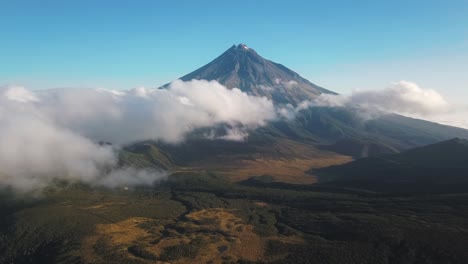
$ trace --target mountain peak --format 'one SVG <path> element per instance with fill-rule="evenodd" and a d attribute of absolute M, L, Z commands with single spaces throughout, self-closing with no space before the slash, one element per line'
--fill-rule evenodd
<path fill-rule="evenodd" d="M 231 53 L 238 54 L 250 54 L 255 55 L 261 57 L 255 51 L 255 50 L 249 47 L 245 44 L 243 43 L 239 43 L 241 44 L 234 45 L 229 49 L 225 52 L 223 54 Z"/>
<path fill-rule="evenodd" d="M 246 44 L 241 43 L 237 45 L 236 48 L 239 49 L 247 51 L 251 50 L 250 49 Z"/>
<path fill-rule="evenodd" d="M 249 50 L 248 46 L 245 44 L 242 43 L 238 45 L 240 47 L 246 50 Z"/>
<path fill-rule="evenodd" d="M 264 96 L 270 99 L 276 103 L 296 105 L 305 100 L 309 100 L 318 96 L 322 93 L 334 93 L 316 85 L 310 82 L 295 72 L 280 64 L 273 62 L 262 57 L 256 51 L 242 43 L 233 46 L 218 57 L 209 63 L 195 71 L 179 78 L 184 81 L 189 81 L 194 79 L 215 80 L 222 84 L 228 88 L 237 88 L 249 94 L 257 96 Z"/>

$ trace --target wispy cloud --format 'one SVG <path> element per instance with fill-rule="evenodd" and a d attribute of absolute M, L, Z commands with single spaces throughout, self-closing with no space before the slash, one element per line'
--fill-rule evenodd
<path fill-rule="evenodd" d="M 359 106 L 365 108 L 372 108 L 387 112 L 392 112 L 411 115 L 415 114 L 427 116 L 449 112 L 451 107 L 449 103 L 437 91 L 430 89 L 425 89 L 420 87 L 414 83 L 406 81 L 401 81 L 393 84 L 384 89 L 378 90 L 357 90 L 348 95 L 331 95 L 325 94 L 312 101 L 311 104 L 321 106 Z"/>

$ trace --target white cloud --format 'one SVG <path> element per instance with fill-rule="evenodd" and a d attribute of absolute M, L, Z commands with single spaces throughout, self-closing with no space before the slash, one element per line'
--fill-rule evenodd
<path fill-rule="evenodd" d="M 283 80 L 279 78 L 275 78 L 274 81 L 276 85 L 282 85 L 287 88 L 292 88 L 298 85 L 298 83 L 296 81 L 292 80 Z"/>
<path fill-rule="evenodd" d="M 447 125 L 459 127 L 463 128 L 468 129 L 468 107 L 458 106 L 454 106 L 451 112 L 433 116 L 428 119 L 431 120 L 431 121 Z"/>
<path fill-rule="evenodd" d="M 183 140 L 185 135 L 195 129 L 226 124 L 226 134 L 216 137 L 228 140 L 242 140 L 248 135 L 248 131 L 264 124 L 277 116 L 273 103 L 266 98 L 250 96 L 237 89 L 230 90 L 216 82 L 200 81 L 183 82 L 175 81 L 166 90 L 140 88 L 124 91 L 115 91 L 100 89 L 61 89 L 33 92 L 21 87 L 7 87 L 0 90 L 0 185 L 8 186 L 25 191 L 41 189 L 55 179 L 80 180 L 91 184 L 108 186 L 148 184 L 164 176 L 165 172 L 140 170 L 133 168 L 117 168 L 116 150 L 108 146 L 101 146 L 95 143 L 99 141 L 112 142 L 115 147 L 137 141 L 151 139 L 177 143 Z"/>
<path fill-rule="evenodd" d="M 37 97 L 32 93 L 22 87 L 18 86 L 11 86 L 6 92 L 5 90 L 4 96 L 8 99 L 13 101 L 24 102 L 29 102 L 38 101 Z"/>
<path fill-rule="evenodd" d="M 149 186 L 153 184 L 154 182 L 166 177 L 167 177 L 168 173 L 162 170 L 146 169 L 137 169 L 133 167 L 126 167 L 115 169 L 101 177 L 97 180 L 96 184 L 111 187 L 115 187 L 124 186 L 126 187 L 131 186 L 135 186 L 144 185 Z"/>
<path fill-rule="evenodd" d="M 236 128 L 229 129 L 226 134 L 220 137 L 221 139 L 233 141 L 244 141 L 248 136 L 248 132 L 241 128 L 235 127 Z"/>
<path fill-rule="evenodd" d="M 337 107 L 341 106 L 352 107 L 359 107 L 367 109 L 374 109 L 386 112 L 392 112 L 409 115 L 429 116 L 446 113 L 450 112 L 452 107 L 444 98 L 441 94 L 434 90 L 421 88 L 417 84 L 406 81 L 401 81 L 393 84 L 384 89 L 378 90 L 358 90 L 353 92 L 349 95 L 337 95 L 323 94 L 314 100 L 302 102 L 298 107 L 299 110 L 312 106 L 322 106 Z"/>
<path fill-rule="evenodd" d="M 414 83 L 406 81 L 400 81 L 380 90 L 357 90 L 348 95 L 337 95 L 323 94 L 315 99 L 310 101 L 305 101 L 299 104 L 296 108 L 287 110 L 288 116 L 294 116 L 295 112 L 300 111 L 309 107 L 351 107 L 357 110 L 364 119 L 373 119 L 381 115 L 381 113 L 390 112 L 427 120 L 443 124 L 461 127 L 468 128 L 468 124 L 466 117 L 468 114 L 468 108 L 456 106 L 450 103 L 440 94 L 435 90 L 423 88 Z M 282 113 L 283 116 L 287 115 Z"/>
<path fill-rule="evenodd" d="M 299 84 L 295 81 L 292 80 L 288 81 L 284 83 L 287 88 L 292 88 L 298 85 Z"/>
<path fill-rule="evenodd" d="M 265 91 L 266 91 L 270 92 L 276 90 L 272 87 L 263 85 L 258 85 L 257 87 L 262 90 Z"/>
<path fill-rule="evenodd" d="M 391 85 L 385 89 L 373 91 L 355 91 L 348 98 L 349 103 L 357 105 L 374 107 L 380 110 L 405 114 L 416 114 L 426 116 L 450 111 L 450 106 L 446 100 L 437 91 L 430 89 L 423 89 L 414 83 L 406 81 L 401 81 Z"/>
<path fill-rule="evenodd" d="M 181 142 L 187 134 L 194 130 L 213 127 L 224 129 L 206 130 L 206 138 L 242 141 L 248 136 L 249 130 L 254 129 L 279 116 L 291 120 L 298 111 L 314 106 L 353 107 L 419 116 L 433 117 L 442 114 L 450 115 L 452 109 L 445 99 L 434 90 L 424 89 L 413 83 L 403 81 L 393 84 L 385 89 L 374 91 L 355 91 L 350 96 L 322 95 L 311 101 L 305 101 L 297 106 L 288 105 L 276 106 L 268 98 L 251 96 L 237 89 L 229 89 L 214 81 L 193 80 L 189 82 L 175 81 L 166 89 L 150 89 L 142 88 L 120 91 L 100 89 L 58 89 L 33 92 L 18 86 L 0 89 L 0 185 L 13 187 L 14 189 L 26 191 L 40 189 L 56 179 L 80 180 L 91 184 L 110 186 L 149 184 L 165 176 L 167 172 L 140 170 L 133 168 L 118 168 L 116 153 L 118 146 L 147 139 L 160 140 L 171 143 Z M 112 142 L 114 147 L 97 145 L 99 141 Z M 368 117 L 373 118 L 372 111 L 364 111 Z"/>
<path fill-rule="evenodd" d="M 76 89 L 66 89 L 49 91 L 39 95 L 40 101 L 38 107 L 63 126 L 70 128 L 89 138 L 96 140 L 109 141 L 115 144 L 121 144 L 148 139 L 161 140 L 174 143 L 182 141 L 185 135 L 195 129 L 226 123 L 234 127 L 255 128 L 276 117 L 275 109 L 271 101 L 262 97 L 249 96 L 238 89 L 228 89 L 216 82 L 211 82 L 200 80 L 189 81 L 191 82 L 174 81 L 167 90 L 139 88 L 117 93 L 106 90 Z"/>

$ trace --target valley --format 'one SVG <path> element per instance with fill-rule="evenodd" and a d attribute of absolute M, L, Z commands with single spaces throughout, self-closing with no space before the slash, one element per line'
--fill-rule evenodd
<path fill-rule="evenodd" d="M 200 263 L 343 263 L 343 259 L 348 263 L 412 263 L 417 260 L 442 260 L 447 263 L 462 263 L 468 258 L 463 246 L 468 240 L 468 193 L 447 190 L 431 194 L 394 193 L 391 188 L 385 191 L 372 191 L 353 187 L 326 185 L 294 185 L 267 181 L 263 178 L 233 184 L 223 177 L 210 174 L 178 173 L 171 176 L 157 187 L 126 190 L 120 189 L 111 190 L 90 188 L 82 185 L 50 187 L 40 200 L 21 200 L 4 197 L 0 208 L 3 216 L 0 240 L 1 263 L 131 263 L 184 263 L 195 260 Z"/>

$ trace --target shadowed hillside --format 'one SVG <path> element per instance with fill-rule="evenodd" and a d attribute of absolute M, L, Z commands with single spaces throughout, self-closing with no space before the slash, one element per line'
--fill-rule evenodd
<path fill-rule="evenodd" d="M 314 171 L 314 173 L 320 175 L 319 181 L 323 183 L 338 184 L 366 187 L 373 186 L 372 188 L 415 192 L 422 190 L 426 192 L 430 191 L 441 190 L 453 187 L 460 190 L 468 186 L 468 141 L 458 138 L 406 151 L 399 154 L 389 155 L 378 157 L 373 157 L 361 159 L 341 166 L 334 166 Z"/>

